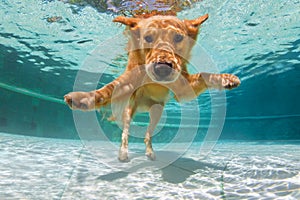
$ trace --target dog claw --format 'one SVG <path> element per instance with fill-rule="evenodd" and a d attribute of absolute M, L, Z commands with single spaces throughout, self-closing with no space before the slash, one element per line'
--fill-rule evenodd
<path fill-rule="evenodd" d="M 239 78 L 237 76 L 229 74 L 222 74 L 222 82 L 221 84 L 223 88 L 227 89 L 231 89 L 235 88 L 239 86 L 241 82 Z"/>
<path fill-rule="evenodd" d="M 69 94 L 68 94 L 64 96 L 64 101 L 72 110 L 75 106 L 76 108 L 76 102 L 74 102 L 72 96 Z"/>
<path fill-rule="evenodd" d="M 69 104 L 67 105 L 72 105 L 72 97 L 69 95 L 65 95 L 64 98 L 65 103 Z"/>
<path fill-rule="evenodd" d="M 102 103 L 104 102 L 104 98 L 100 97 L 102 98 L 99 98 L 99 102 Z"/>

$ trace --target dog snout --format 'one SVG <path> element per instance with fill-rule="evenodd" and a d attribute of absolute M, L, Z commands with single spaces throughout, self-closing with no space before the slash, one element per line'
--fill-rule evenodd
<path fill-rule="evenodd" d="M 172 64 L 168 63 L 164 63 L 160 62 L 158 64 L 157 62 L 154 66 L 154 72 L 158 77 L 163 78 L 168 77 L 171 73 L 173 69 L 172 68 Z"/>
<path fill-rule="evenodd" d="M 168 54 L 173 54 L 174 50 L 175 51 L 173 46 L 168 43 L 164 42 L 162 43 L 157 43 L 153 48 Z"/>

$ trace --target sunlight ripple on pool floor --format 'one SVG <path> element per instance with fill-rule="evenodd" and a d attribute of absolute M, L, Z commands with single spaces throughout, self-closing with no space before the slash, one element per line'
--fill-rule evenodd
<path fill-rule="evenodd" d="M 111 168 L 105 165 L 86 149 L 82 145 L 79 141 L 35 138 L 11 135 L 0 133 L 0 185 L 1 189 L 0 198 L 20 199 L 42 199 L 46 196 L 51 199 L 108 199 L 142 199 L 149 198 L 153 199 L 168 198 L 209 199 L 258 199 L 269 198 L 300 199 L 300 160 L 298 154 L 300 147 L 299 143 L 251 142 L 252 143 L 227 142 L 219 143 L 211 153 L 203 160 L 198 159 L 198 149 L 201 143 L 194 143 L 185 155 L 165 168 L 159 170 L 151 168 L 151 161 L 144 160 L 149 163 L 149 167 L 141 168 L 134 172 L 129 173 Z M 139 147 L 144 144 L 133 144 L 131 148 Z M 107 154 L 112 153 L 107 149 Z M 126 165 L 125 162 L 118 165 Z"/>

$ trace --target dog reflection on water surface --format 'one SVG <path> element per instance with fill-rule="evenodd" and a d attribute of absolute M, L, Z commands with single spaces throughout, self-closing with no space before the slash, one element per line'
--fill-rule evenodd
<path fill-rule="evenodd" d="M 114 22 L 118 22 L 126 25 L 126 30 L 129 36 L 128 47 L 128 63 L 125 72 L 120 76 L 100 89 L 88 92 L 72 92 L 64 96 L 65 101 L 71 109 L 87 111 L 98 109 L 112 103 L 126 101 L 120 114 L 123 128 L 121 144 L 118 157 L 120 161 L 128 161 L 128 140 L 130 123 L 133 116 L 136 112 L 149 112 L 150 120 L 145 136 L 146 154 L 150 159 L 155 160 L 155 155 L 152 147 L 151 138 L 154 130 L 161 116 L 164 107 L 170 97 L 169 92 L 174 92 L 174 97 L 178 102 L 183 101 L 192 100 L 209 88 L 222 89 L 231 89 L 237 87 L 240 83 L 239 78 L 234 75 L 228 74 L 213 74 L 207 73 L 189 74 L 187 68 L 188 61 L 190 57 L 192 47 L 194 46 L 199 30 L 200 25 L 207 20 L 208 16 L 207 14 L 192 20 L 181 20 L 174 16 L 159 15 L 147 17 L 133 17 L 131 18 L 120 16 L 114 19 Z"/>

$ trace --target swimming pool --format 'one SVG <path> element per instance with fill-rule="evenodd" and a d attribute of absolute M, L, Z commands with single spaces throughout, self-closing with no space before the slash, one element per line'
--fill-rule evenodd
<path fill-rule="evenodd" d="M 227 199 L 246 198 L 261 199 L 284 198 L 299 199 L 300 180 L 299 176 L 300 164 L 299 158 L 300 120 L 299 91 L 300 63 L 299 1 L 255 1 L 226 1 L 198 2 L 178 14 L 179 18 L 194 18 L 205 13 L 211 14 L 209 20 L 203 24 L 196 47 L 193 51 L 191 71 L 196 73 L 199 69 L 196 64 L 202 71 L 232 73 L 238 75 L 242 82 L 240 87 L 229 92 L 209 91 L 203 94 L 195 101 L 181 105 L 172 100 L 167 106 L 162 119 L 154 137 L 154 143 L 159 159 L 152 164 L 143 157 L 144 144 L 138 132 L 145 127 L 148 117 L 144 114 L 139 114 L 134 121 L 134 130 L 130 139 L 132 156 L 132 162 L 120 165 L 116 158 L 117 148 L 121 131 L 116 124 L 101 119 L 107 113 L 72 113 L 62 100 L 63 95 L 77 88 L 88 89 L 102 86 L 121 74 L 127 61 L 125 49 L 126 40 L 122 33 L 124 28 L 111 22 L 116 15 L 88 5 L 76 5 L 59 1 L 31 1 L 1 1 L 0 6 L 0 71 L 0 130 L 1 166 L 0 197 L 10 198 L 39 199 L 46 196 L 50 199 L 85 199 L 110 198 L 123 199 L 164 198 Z M 173 138 L 188 139 L 179 144 Z M 52 17 L 57 17 L 56 23 L 48 19 Z"/>

